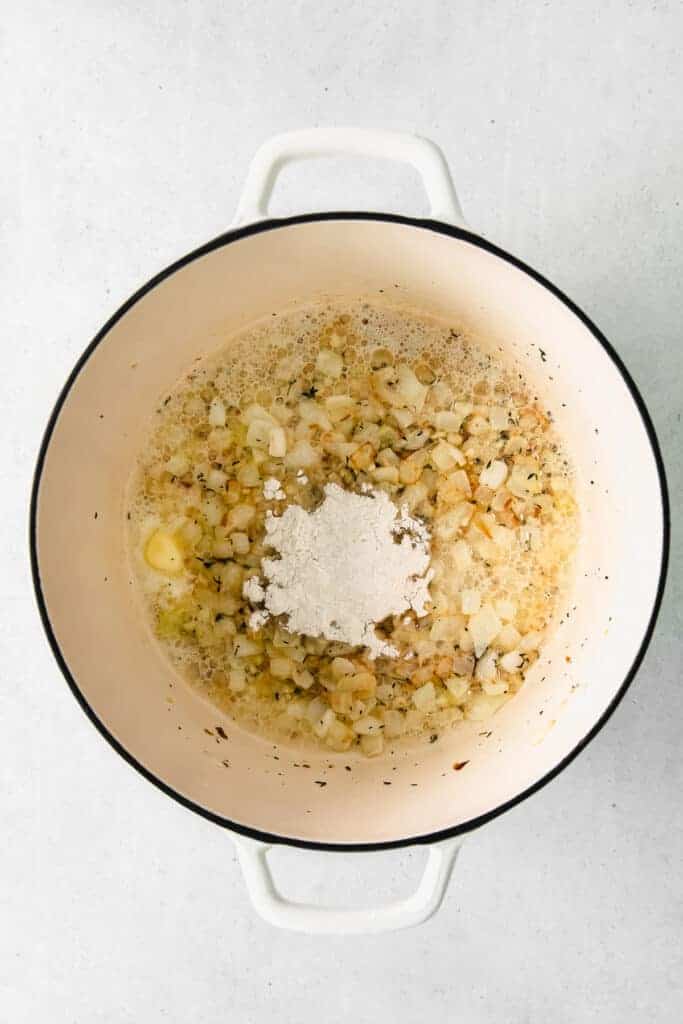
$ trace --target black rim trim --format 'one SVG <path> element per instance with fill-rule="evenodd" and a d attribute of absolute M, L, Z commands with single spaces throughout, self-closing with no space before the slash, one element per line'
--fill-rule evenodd
<path fill-rule="evenodd" d="M 58 397 L 47 424 L 39 451 L 31 490 L 29 528 L 30 560 L 34 590 L 41 620 L 52 652 L 72 693 L 89 719 L 119 755 L 151 783 L 183 806 L 222 827 L 257 840 L 302 848 L 344 852 L 382 850 L 429 844 L 467 833 L 478 828 L 521 803 L 543 788 L 563 771 L 601 730 L 619 705 L 637 672 L 652 638 L 665 587 L 670 544 L 670 509 L 665 471 L 657 436 L 645 404 L 630 374 L 611 344 L 580 308 L 559 289 L 527 264 L 491 243 L 468 231 L 439 222 L 393 214 L 345 211 L 308 214 L 266 221 L 224 233 L 178 260 L 152 278 L 118 309 L 93 339 L 75 365 Z M 587 328 L 609 356 L 621 375 L 637 408 L 647 434 L 658 472 L 663 521 L 662 550 L 658 586 L 647 628 L 631 667 L 619 689 L 599 719 L 573 749 L 550 771 L 522 792 L 485 814 L 459 825 L 425 835 L 371 843 L 327 843 L 261 832 L 226 819 L 195 803 L 173 789 L 137 761 L 108 730 L 84 697 L 63 656 L 52 627 L 42 589 L 37 551 L 37 511 L 41 479 L 46 455 L 60 412 L 79 373 L 96 348 L 125 313 L 160 282 L 203 255 L 247 236 L 291 225 L 326 220 L 366 220 L 405 224 L 463 240 L 487 251 L 527 274 L 566 306 Z"/>

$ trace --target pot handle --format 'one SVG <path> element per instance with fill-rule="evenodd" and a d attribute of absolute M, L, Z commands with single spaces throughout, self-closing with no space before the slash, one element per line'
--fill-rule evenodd
<path fill-rule="evenodd" d="M 267 857 L 271 845 L 239 835 L 234 835 L 237 854 L 251 900 L 256 911 L 265 921 L 278 928 L 313 934 L 348 935 L 375 934 L 412 927 L 425 921 L 437 911 L 443 900 L 462 841 L 456 838 L 431 845 L 423 874 L 415 892 L 408 898 L 378 907 L 353 909 L 329 908 L 289 901 L 280 894 L 275 884 Z"/>
<path fill-rule="evenodd" d="M 370 130 L 353 127 L 321 127 L 278 134 L 263 144 L 257 151 L 249 168 L 233 225 L 235 227 L 268 218 L 268 206 L 277 176 L 285 165 L 296 160 L 345 155 L 352 155 L 391 160 L 411 164 L 420 176 L 429 201 L 431 218 L 462 227 L 467 227 L 444 154 L 432 141 L 412 134 Z"/>

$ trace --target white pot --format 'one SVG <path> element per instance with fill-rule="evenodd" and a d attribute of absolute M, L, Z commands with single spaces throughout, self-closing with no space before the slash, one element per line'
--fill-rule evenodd
<path fill-rule="evenodd" d="M 276 925 L 314 931 L 377 931 L 418 923 L 439 906 L 461 837 L 536 791 L 567 765 L 605 723 L 633 678 L 651 636 L 663 589 L 668 538 L 668 512 L 663 468 L 652 424 L 633 382 L 615 352 L 588 318 L 550 283 L 519 261 L 466 229 L 446 164 L 437 147 L 417 137 L 328 128 L 277 137 L 259 151 L 250 172 L 234 229 L 187 256 L 149 282 L 111 318 L 80 359 L 55 405 L 39 456 L 32 501 L 31 536 L 34 578 L 42 619 L 55 656 L 78 701 L 106 739 L 141 773 L 180 802 L 232 831 L 256 908 Z M 484 726 L 466 722 L 434 743 L 413 741 L 410 752 L 391 761 L 316 753 L 301 767 L 295 751 L 280 749 L 239 729 L 178 681 L 153 640 L 136 603 L 124 549 L 124 490 L 156 405 L 196 357 L 212 352 L 227 336 L 266 314 L 323 296 L 389 299 L 465 324 L 488 345 L 514 349 L 567 440 L 577 468 L 582 527 L 576 584 L 567 618 L 544 650 L 520 693 Z M 289 904 L 277 894 L 265 861 L 266 845 L 279 842 L 332 850 L 364 850 L 430 843 L 430 857 L 419 890 L 406 902 L 372 911 L 328 910 Z M 337 153 L 367 154 L 410 162 L 421 173 L 434 218 L 426 220 L 376 213 L 324 213 L 269 221 L 266 207 L 275 176 L 287 160 Z M 229 738 L 206 735 L 219 723 Z M 465 770 L 453 771 L 453 761 L 469 761 Z"/>

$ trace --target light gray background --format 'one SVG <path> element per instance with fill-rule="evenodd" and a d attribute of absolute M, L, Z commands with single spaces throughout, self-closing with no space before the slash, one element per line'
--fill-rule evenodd
<path fill-rule="evenodd" d="M 390 937 L 330 941 L 277 933 L 260 922 L 249 907 L 228 834 L 177 806 L 134 773 L 99 737 L 68 692 L 40 634 L 27 572 L 26 503 L 32 464 L 50 405 L 77 356 L 110 313 L 153 273 L 229 225 L 250 156 L 264 138 L 286 128 L 343 123 L 416 131 L 438 140 L 451 162 L 467 216 L 475 228 L 545 272 L 594 318 L 623 355 L 648 401 L 664 449 L 676 511 L 681 492 L 682 65 L 683 8 L 679 2 L 398 2 L 117 2 L 11 3 L 2 5 L 2 337 L 1 652 L 0 1022 L 78 1024 L 365 1021 L 568 1022 L 670 1022 L 683 1014 L 682 947 L 681 549 L 678 545 L 657 636 L 634 686 L 603 733 L 557 782 L 466 842 L 447 902 L 438 917 L 419 930 Z M 414 177 L 394 166 L 350 162 L 288 169 L 275 200 L 276 212 L 341 207 L 423 212 L 424 201 Z M 405 893 L 417 877 L 423 853 L 333 856 L 284 850 L 274 860 L 287 891 L 324 901 L 346 892 L 355 902 Z"/>

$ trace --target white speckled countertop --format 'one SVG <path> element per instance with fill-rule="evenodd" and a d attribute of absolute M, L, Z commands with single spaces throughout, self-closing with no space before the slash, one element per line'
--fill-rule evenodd
<path fill-rule="evenodd" d="M 0 532 L 0 700 L 3 839 L 0 854 L 0 1020 L 9 1024 L 173 1024 L 462 1021 L 471 1024 L 672 1022 L 683 1017 L 681 544 L 675 534 L 671 576 L 656 637 L 634 685 L 606 728 L 575 763 L 541 793 L 466 841 L 447 901 L 436 919 L 418 930 L 389 937 L 320 940 L 272 931 L 252 913 L 228 834 L 179 807 L 133 772 L 96 734 L 62 681 L 38 626 L 27 568 L 26 505 L 32 465 L 48 410 L 80 351 L 112 311 L 159 268 L 227 228 L 252 151 L 270 134 L 289 128 L 338 123 L 416 131 L 438 140 L 451 163 L 467 216 L 472 226 L 548 275 L 596 320 L 626 361 L 650 406 L 666 459 L 676 519 L 681 496 L 683 360 L 681 343 L 683 66 L 680 57 L 683 9 L 678 2 L 545 3 L 483 0 L 319 3 L 73 1 L 62 5 L 30 0 L 4 7 L 1 72 L 4 257 L 0 265 L 3 528 Z M 276 213 L 333 207 L 425 211 L 417 181 L 401 167 L 345 162 L 287 169 L 275 195 Z M 273 860 L 287 892 L 321 901 L 343 891 L 357 901 L 408 891 L 424 854 L 324 855 L 284 849 Z"/>

